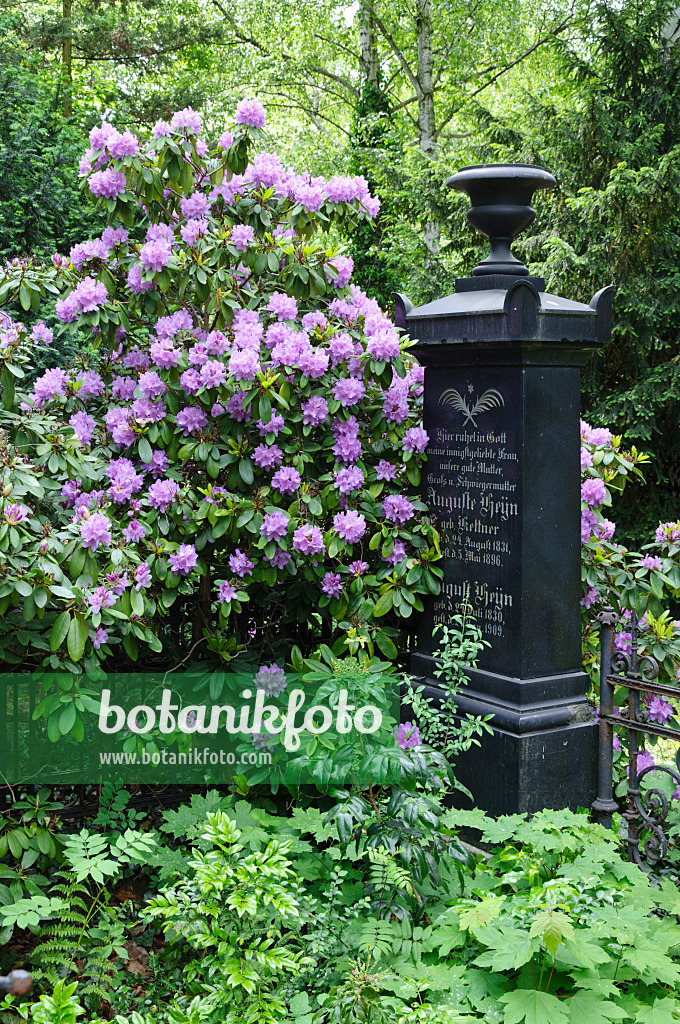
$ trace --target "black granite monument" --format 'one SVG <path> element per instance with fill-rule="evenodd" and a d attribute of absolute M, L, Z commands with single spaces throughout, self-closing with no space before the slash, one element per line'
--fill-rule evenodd
<path fill-rule="evenodd" d="M 473 794 L 476 805 L 496 815 L 549 808 L 590 806 L 595 795 L 597 734 L 585 695 L 589 679 L 582 670 L 580 616 L 580 369 L 589 353 L 610 339 L 613 288 L 604 288 L 587 305 L 546 293 L 544 280 L 532 276 L 510 251 L 511 240 L 536 216 L 530 205 L 534 190 L 553 187 L 555 179 L 540 167 L 500 164 L 463 168 L 446 183 L 470 195 L 469 221 L 491 239 L 491 254 L 466 278 L 455 281 L 455 294 L 417 308 L 403 295 L 396 296 L 396 322 L 419 342 L 412 351 L 425 367 L 424 424 L 430 438 L 423 478 L 423 496 L 439 529 L 444 579 L 440 596 L 432 599 L 421 617 L 418 648 L 411 671 L 424 678 L 433 695 L 441 694 L 434 674 L 432 625 L 447 622 L 467 592 L 489 646 L 457 700 L 461 714 L 492 715 L 493 734 L 459 760 L 456 774 Z"/>

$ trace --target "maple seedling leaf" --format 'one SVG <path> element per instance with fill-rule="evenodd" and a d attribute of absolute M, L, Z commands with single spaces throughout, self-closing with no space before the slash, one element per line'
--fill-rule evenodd
<path fill-rule="evenodd" d="M 574 934 L 573 926 L 567 915 L 559 911 L 546 910 L 537 914 L 532 924 L 530 931 L 531 937 L 540 937 L 547 948 L 554 957 L 560 944 L 563 940 L 572 938 Z"/>
<path fill-rule="evenodd" d="M 461 929 L 469 929 L 485 925 L 487 925 L 499 915 L 502 904 L 505 902 L 505 895 L 488 897 L 461 912 L 459 918 Z"/>
<path fill-rule="evenodd" d="M 528 1024 L 566 1024 L 569 1020 L 569 1013 L 565 1001 L 544 992 L 528 989 L 521 989 L 503 995 L 500 1001 L 505 1003 L 504 1024 L 520 1024 L 524 1022 Z"/>

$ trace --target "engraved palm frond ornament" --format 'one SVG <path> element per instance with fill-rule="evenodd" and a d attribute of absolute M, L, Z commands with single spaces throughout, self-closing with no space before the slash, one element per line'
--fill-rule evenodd
<path fill-rule="evenodd" d="M 494 408 L 499 408 L 505 404 L 502 394 L 497 389 L 488 389 L 470 406 L 466 400 L 455 388 L 448 388 L 440 395 L 439 404 L 450 407 L 462 413 L 465 417 L 463 427 L 471 422 L 473 426 L 477 426 L 475 417 Z"/>

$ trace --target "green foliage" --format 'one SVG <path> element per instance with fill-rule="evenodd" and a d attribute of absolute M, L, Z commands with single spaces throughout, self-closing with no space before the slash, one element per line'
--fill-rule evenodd
<path fill-rule="evenodd" d="M 455 696 L 458 689 L 466 685 L 467 680 L 466 671 L 476 666 L 480 652 L 491 644 L 482 639 L 482 632 L 476 622 L 468 594 L 461 603 L 458 612 L 450 617 L 449 623 L 435 625 L 434 634 L 441 633 L 442 646 L 433 653 L 438 662 L 433 674 L 438 678 L 445 696 L 443 701 L 437 705 L 424 694 L 425 685 L 414 688 L 411 680 L 404 700 L 405 704 L 412 706 L 414 716 L 426 741 L 451 759 L 475 745 L 479 745 L 478 735 L 492 731 L 488 723 L 491 716 L 484 718 L 469 715 L 458 717 Z"/>
<path fill-rule="evenodd" d="M 282 933 L 285 923 L 300 913 L 295 895 L 294 876 L 288 856 L 290 844 L 273 839 L 260 851 L 246 854 L 240 841 L 241 833 L 224 811 L 209 813 L 201 836 L 212 848 L 206 853 L 196 852 L 189 865 L 193 870 L 193 877 L 163 891 L 152 900 L 147 911 L 148 919 L 161 919 L 164 932 L 181 938 L 204 955 L 191 961 L 187 970 L 187 997 L 178 999 L 170 1012 L 174 1020 L 219 1019 L 228 1024 L 273 1024 L 285 1015 L 285 1005 L 278 991 L 281 982 L 312 962 L 293 949 Z"/>
<path fill-rule="evenodd" d="M 84 1010 L 75 994 L 77 986 L 76 982 L 68 984 L 62 979 L 55 983 L 51 994 L 43 993 L 36 1003 L 13 1006 L 12 997 L 7 997 L 0 1006 L 6 1008 L 11 1007 L 17 1011 L 23 1019 L 29 1021 L 33 1024 L 77 1024 L 78 1018 L 83 1014 Z"/>
<path fill-rule="evenodd" d="M 82 198 L 78 183 L 77 163 L 82 144 L 80 133 L 65 123 L 55 105 L 55 99 L 43 60 L 19 45 L 9 45 L 8 35 L 0 45 L 0 87 L 3 97 L 0 130 L 0 260 L 5 260 L 28 255 L 48 257 L 57 250 L 66 251 L 86 233 L 104 226 L 103 218 Z M 5 16 L 0 19 L 0 27 L 5 34 L 13 22 Z"/>

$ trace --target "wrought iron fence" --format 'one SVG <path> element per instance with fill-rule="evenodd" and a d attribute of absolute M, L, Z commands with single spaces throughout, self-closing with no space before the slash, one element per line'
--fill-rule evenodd
<path fill-rule="evenodd" d="M 626 823 L 628 859 L 647 871 L 661 864 L 668 855 L 671 841 L 668 832 L 668 818 L 672 797 L 660 787 L 663 779 L 680 788 L 680 746 L 676 755 L 676 768 L 663 764 L 638 766 L 638 755 L 644 751 L 644 735 L 655 736 L 680 743 L 680 730 L 650 720 L 648 701 L 658 696 L 667 700 L 680 700 L 680 688 L 658 682 L 658 665 L 653 657 L 639 652 L 640 625 L 635 613 L 630 620 L 630 652 L 617 651 L 615 647 L 616 628 L 621 618 L 612 608 L 605 608 L 598 617 L 601 624 L 601 639 L 598 796 L 592 807 L 604 826 L 612 828 L 612 813 L 620 811 Z M 614 728 L 628 733 L 629 748 L 626 792 L 619 802 L 614 795 Z M 614 702 L 616 688 L 625 688 L 627 695 L 626 702 L 619 707 Z"/>

